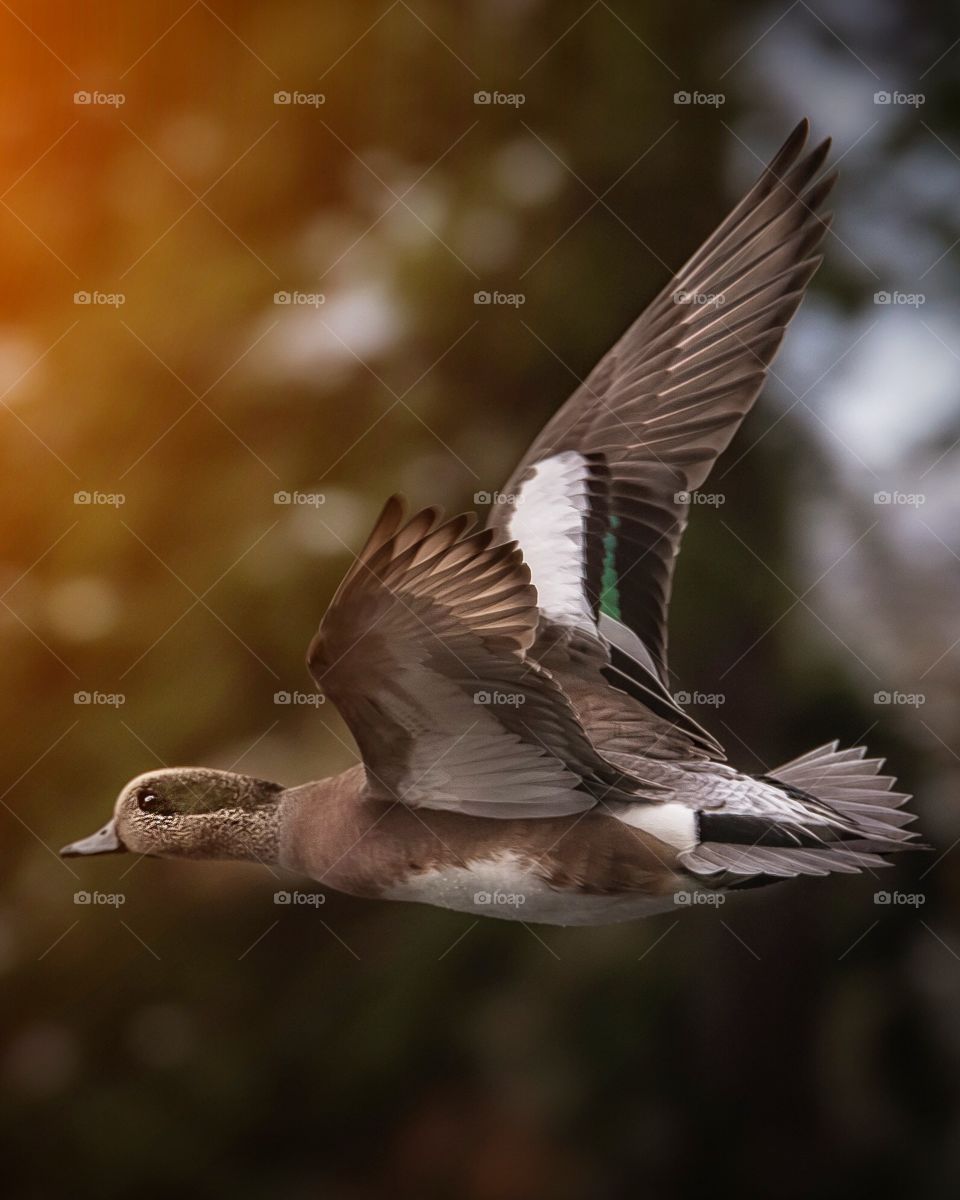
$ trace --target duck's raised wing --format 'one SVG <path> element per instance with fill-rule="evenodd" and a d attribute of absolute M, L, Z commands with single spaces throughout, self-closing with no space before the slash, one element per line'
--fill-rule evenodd
<path fill-rule="evenodd" d="M 569 814 L 587 809 L 603 798 L 634 798 L 640 781 L 622 774 L 596 752 L 564 694 L 546 671 L 524 655 L 534 639 L 538 615 L 536 593 L 518 547 L 511 543 L 494 544 L 494 531 L 469 532 L 476 518 L 465 515 L 441 524 L 437 509 L 424 510 L 405 522 L 402 503 L 395 497 L 387 503 L 363 551 L 343 581 L 308 651 L 308 665 L 319 687 L 336 703 L 358 744 L 366 769 L 368 793 L 381 799 L 487 817 L 537 817 Z"/>
<path fill-rule="evenodd" d="M 819 261 L 814 252 L 829 223 L 819 210 L 833 183 L 833 174 L 819 179 L 829 141 L 803 156 L 808 123 L 799 125 L 745 197 L 604 358 L 535 440 L 491 513 L 490 524 L 519 543 L 537 589 L 543 619 L 531 656 L 555 665 L 567 646 L 571 663 L 585 645 L 609 665 L 608 682 L 638 684 L 641 694 L 659 692 L 661 706 L 668 704 L 666 619 L 675 559 L 690 510 L 690 494 L 700 487 L 756 398 L 784 332 Z"/>

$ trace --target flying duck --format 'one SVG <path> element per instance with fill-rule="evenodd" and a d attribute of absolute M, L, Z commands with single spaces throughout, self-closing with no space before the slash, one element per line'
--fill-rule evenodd
<path fill-rule="evenodd" d="M 390 498 L 334 597 L 308 650 L 308 666 L 320 690 L 337 705 L 356 741 L 362 761 L 340 775 L 294 787 L 203 767 L 150 771 L 125 785 L 103 830 L 60 851 L 69 856 L 122 851 L 189 859 L 245 859 L 283 866 L 351 895 L 424 902 L 474 914 L 567 925 L 628 920 L 707 896 L 795 877 L 879 869 L 893 853 L 916 845 L 903 795 L 863 747 L 821 746 L 762 776 L 745 775 L 728 765 L 721 745 L 676 702 L 668 684 L 667 615 L 674 564 L 696 491 L 757 397 L 774 354 L 820 260 L 816 252 L 830 221 L 821 211 L 836 175 L 823 173 L 829 140 L 806 153 L 807 121 L 798 126 L 744 198 L 608 353 L 534 441 L 478 530 L 473 513 L 445 520 L 435 507 L 408 515 L 400 498 Z"/>

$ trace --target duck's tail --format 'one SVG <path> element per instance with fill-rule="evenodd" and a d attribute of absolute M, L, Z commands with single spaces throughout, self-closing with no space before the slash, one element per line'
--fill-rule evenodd
<path fill-rule="evenodd" d="M 759 884 L 790 876 L 856 872 L 891 865 L 887 855 L 903 850 L 923 848 L 905 828 L 916 816 L 901 809 L 911 796 L 893 790 L 895 777 L 880 774 L 884 759 L 866 758 L 864 746 L 841 750 L 835 741 L 811 751 L 760 777 L 797 803 L 793 813 L 783 812 L 745 817 L 701 814 L 701 841 L 695 850 L 680 857 L 686 869 L 709 880 L 711 885 L 736 886 Z"/>

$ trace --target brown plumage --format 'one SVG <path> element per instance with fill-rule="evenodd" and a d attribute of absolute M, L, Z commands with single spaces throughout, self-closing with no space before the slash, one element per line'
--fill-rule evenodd
<path fill-rule="evenodd" d="M 291 789 L 204 768 L 155 772 L 127 784 L 105 829 L 63 852 L 84 854 L 126 849 L 184 857 L 264 857 L 355 895 L 421 900 L 460 910 L 565 924 L 623 920 L 671 905 L 673 897 L 812 875 L 880 868 L 891 853 L 914 845 L 893 779 L 862 750 L 823 746 L 759 778 L 726 766 L 721 745 L 677 704 L 668 688 L 666 619 L 675 560 L 696 490 L 751 406 L 814 269 L 828 219 L 820 210 L 835 178 L 822 173 L 829 142 L 805 154 L 806 121 L 797 128 L 748 194 L 604 358 L 533 443 L 480 531 L 472 514 L 444 521 L 435 507 L 406 517 L 401 500 L 390 498 L 330 605 L 307 654 L 313 678 L 340 710 L 359 747 L 363 763 L 334 778 Z"/>
<path fill-rule="evenodd" d="M 494 544 L 494 530 L 470 531 L 474 518 L 461 515 L 441 525 L 437 509 L 424 510 L 404 522 L 401 501 L 392 497 L 335 596 L 308 651 L 308 663 L 317 683 L 339 707 L 364 756 L 369 794 L 380 799 L 401 799 L 415 807 L 449 808 L 476 816 L 550 816 L 590 809 L 600 795 L 618 799 L 641 793 L 642 781 L 614 767 L 596 752 L 566 696 L 549 674 L 523 655 L 534 639 L 538 618 L 536 592 L 519 548 L 513 543 Z"/>

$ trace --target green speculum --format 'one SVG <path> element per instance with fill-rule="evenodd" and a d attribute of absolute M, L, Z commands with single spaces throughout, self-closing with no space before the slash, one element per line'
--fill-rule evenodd
<path fill-rule="evenodd" d="M 616 569 L 616 554 L 617 540 L 616 531 L 620 523 L 619 517 L 613 515 L 610 519 L 610 530 L 605 534 L 603 543 L 604 551 L 600 601 L 601 611 L 606 615 L 617 620 L 621 619 L 618 588 L 618 573 Z"/>

